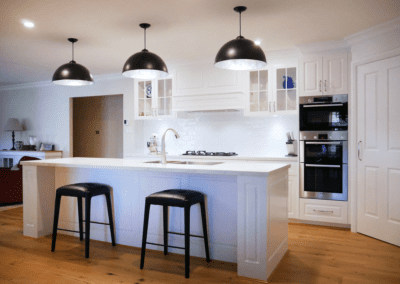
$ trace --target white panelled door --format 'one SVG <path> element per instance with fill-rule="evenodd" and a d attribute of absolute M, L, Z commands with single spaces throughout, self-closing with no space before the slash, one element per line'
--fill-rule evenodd
<path fill-rule="evenodd" d="M 357 133 L 358 149 L 357 174 L 357 232 L 400 246 L 400 56 L 398 56 L 362 65 L 357 67 Z"/>

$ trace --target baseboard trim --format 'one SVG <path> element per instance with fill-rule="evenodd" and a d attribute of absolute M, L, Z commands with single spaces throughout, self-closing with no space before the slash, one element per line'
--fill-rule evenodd
<path fill-rule="evenodd" d="M 289 223 L 305 224 L 322 226 L 335 227 L 345 228 L 349 228 L 350 230 L 351 225 L 349 224 L 333 223 L 327 222 L 311 221 L 307 220 L 295 219 L 289 218 Z"/>

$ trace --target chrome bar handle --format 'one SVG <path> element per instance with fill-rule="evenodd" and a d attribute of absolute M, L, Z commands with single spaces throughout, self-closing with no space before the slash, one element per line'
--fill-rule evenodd
<path fill-rule="evenodd" d="M 269 112 L 271 112 L 271 102 L 269 102 Z"/>
<path fill-rule="evenodd" d="M 322 80 L 320 80 L 319 88 L 319 92 L 322 92 Z"/>
<path fill-rule="evenodd" d="M 325 90 L 326 93 L 327 91 L 327 86 L 326 88 L 327 84 L 327 80 L 326 79 L 324 84 Z"/>
<path fill-rule="evenodd" d="M 363 141 L 359 141 L 358 144 L 358 158 L 361 162 L 362 160 L 360 153 L 361 151 L 360 145 L 362 142 Z"/>
<path fill-rule="evenodd" d="M 343 106 L 343 104 L 325 104 L 323 105 L 304 105 L 302 106 L 307 108 L 311 107 L 324 107 L 339 106 Z"/>
<path fill-rule="evenodd" d="M 324 144 L 335 145 L 339 145 L 343 142 L 305 142 L 305 144 Z"/>
<path fill-rule="evenodd" d="M 321 210 L 319 210 L 313 209 L 313 212 L 326 213 L 335 213 L 333 211 Z"/>
<path fill-rule="evenodd" d="M 275 112 L 276 112 L 275 103 L 274 101 L 274 109 L 273 107 L 274 111 Z"/>
<path fill-rule="evenodd" d="M 306 167 L 316 167 L 331 168 L 339 168 L 342 166 L 338 165 L 332 165 L 316 164 L 305 164 Z"/>

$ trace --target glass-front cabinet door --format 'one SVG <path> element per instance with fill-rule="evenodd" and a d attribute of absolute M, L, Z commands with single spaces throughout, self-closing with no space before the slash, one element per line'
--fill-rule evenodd
<path fill-rule="evenodd" d="M 276 89 L 273 107 L 273 112 L 276 114 L 289 114 L 291 113 L 296 114 L 298 110 L 298 106 L 297 79 L 297 67 L 289 67 L 287 68 L 277 68 L 275 73 L 276 75 Z"/>
<path fill-rule="evenodd" d="M 265 115 L 270 113 L 271 109 L 271 93 L 269 89 L 269 70 L 258 70 L 256 71 L 249 71 L 249 95 L 247 99 L 247 115 Z"/>
<path fill-rule="evenodd" d="M 158 83 L 158 88 L 157 105 L 155 109 L 156 111 L 156 115 L 159 116 L 172 116 L 172 79 L 161 79 L 163 80 L 158 80 L 157 85 Z"/>
<path fill-rule="evenodd" d="M 136 106 L 135 119 L 149 119 L 166 118 L 173 117 L 172 100 L 173 87 L 172 84 L 173 83 L 172 78 L 167 78 L 167 79 L 139 81 L 135 81 L 135 88 Z"/>
<path fill-rule="evenodd" d="M 137 98 L 138 96 L 137 103 L 137 112 L 136 116 L 139 118 L 146 118 L 153 117 L 154 115 L 154 109 L 152 101 L 153 85 L 153 81 L 140 81 L 138 82 L 137 83 Z"/>

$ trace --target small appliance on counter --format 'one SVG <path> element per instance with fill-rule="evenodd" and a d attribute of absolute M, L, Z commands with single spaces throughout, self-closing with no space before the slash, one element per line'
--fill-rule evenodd
<path fill-rule="evenodd" d="M 297 142 L 294 138 L 293 132 L 289 133 L 290 132 L 286 133 L 288 140 L 286 143 L 288 153 L 287 157 L 297 157 Z"/>
<path fill-rule="evenodd" d="M 160 154 L 159 148 L 159 144 L 157 135 L 158 134 L 155 133 L 151 134 L 150 140 L 151 141 L 147 142 L 147 146 L 150 152 L 149 154 L 154 155 Z"/>

